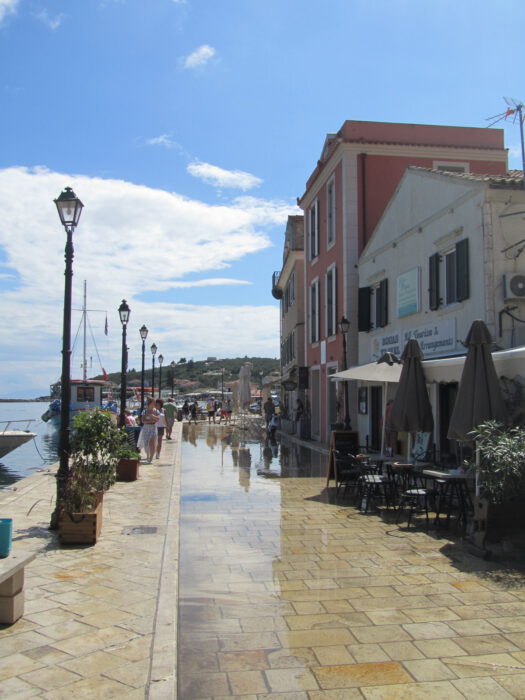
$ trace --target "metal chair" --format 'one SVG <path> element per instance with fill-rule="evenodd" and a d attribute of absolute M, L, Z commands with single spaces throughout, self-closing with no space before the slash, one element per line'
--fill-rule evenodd
<path fill-rule="evenodd" d="M 398 523 L 402 513 L 405 508 L 408 512 L 407 519 L 407 529 L 409 528 L 414 512 L 425 512 L 426 522 L 426 528 L 428 531 L 429 523 L 429 508 L 433 503 L 435 499 L 435 489 L 427 487 L 425 478 L 421 475 L 412 473 L 410 476 L 410 483 L 406 489 L 399 495 L 396 523 Z"/>

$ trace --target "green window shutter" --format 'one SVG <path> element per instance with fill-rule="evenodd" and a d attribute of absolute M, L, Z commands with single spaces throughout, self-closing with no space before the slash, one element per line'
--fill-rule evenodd
<path fill-rule="evenodd" d="M 468 239 L 463 239 L 456 244 L 456 285 L 457 301 L 461 301 L 469 298 L 470 291 L 469 288 L 469 262 Z"/>
<path fill-rule="evenodd" d="M 431 310 L 435 310 L 439 308 L 440 302 L 439 275 L 440 257 L 439 253 L 434 253 L 429 259 L 429 306 Z"/>
<path fill-rule="evenodd" d="M 360 287 L 358 293 L 358 332 L 369 332 L 371 329 L 371 316 L 370 312 L 371 294 L 371 287 Z"/>

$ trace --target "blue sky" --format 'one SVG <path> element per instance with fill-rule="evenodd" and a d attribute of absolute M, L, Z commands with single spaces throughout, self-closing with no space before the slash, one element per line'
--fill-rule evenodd
<path fill-rule="evenodd" d="M 0 396 L 27 397 L 43 394 L 60 373 L 64 235 L 52 201 L 65 186 L 71 185 L 85 206 L 75 237 L 74 308 L 81 307 L 83 282 L 87 279 L 89 308 L 107 310 L 110 334 L 103 336 L 104 312 L 91 315 L 103 366 L 110 372 L 120 368 L 120 326 L 116 310 L 124 297 L 132 308 L 129 331 L 130 366 L 140 366 L 139 328 L 144 322 L 167 362 L 182 357 L 278 355 L 279 311 L 270 294 L 271 273 L 281 267 L 284 224 L 319 157 L 326 132 L 337 131 L 346 119 L 485 126 L 486 118 L 504 111 L 503 95 L 525 100 L 521 64 L 525 4 L 520 0 L 460 0 L 201 0 L 0 0 L 0 290 L 4 312 L 0 321 Z M 511 167 L 521 167 L 518 126 L 506 121 L 503 125 Z M 72 374 L 78 375 L 79 360 L 74 357 Z"/>

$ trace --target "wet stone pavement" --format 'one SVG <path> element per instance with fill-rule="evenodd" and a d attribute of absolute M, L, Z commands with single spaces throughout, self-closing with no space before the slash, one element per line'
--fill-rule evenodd
<path fill-rule="evenodd" d="M 292 444 L 263 445 L 241 431 L 233 435 L 219 426 L 195 430 L 185 426 L 182 457 L 179 604 L 179 697 L 185 700 L 237 698 L 244 700 L 317 700 L 386 699 L 525 698 L 525 578 L 519 573 L 473 558 L 443 532 L 439 536 L 385 522 L 376 514 L 363 515 L 351 507 L 330 502 L 331 493 L 325 490 L 325 457 Z"/>
<path fill-rule="evenodd" d="M 41 697 L 47 700 L 118 698 L 202 700 L 346 700 L 467 698 L 471 700 L 525 698 L 525 578 L 522 572 L 478 559 L 467 553 L 452 531 L 426 532 L 388 522 L 375 513 L 364 515 L 343 500 L 336 504 L 325 483 L 326 456 L 290 441 L 262 443 L 256 421 L 248 421 L 244 428 L 177 425 L 177 439 L 165 445 L 161 459 L 141 467 L 140 481 L 115 485 L 105 496 L 103 534 L 95 547 L 61 547 L 47 527 L 53 501 L 54 480 L 51 474 L 36 474 L 0 494 L 0 513 L 15 520 L 14 547 L 39 554 L 26 568 L 26 604 L 24 617 L 12 626 L 0 626 L 0 699 Z"/>

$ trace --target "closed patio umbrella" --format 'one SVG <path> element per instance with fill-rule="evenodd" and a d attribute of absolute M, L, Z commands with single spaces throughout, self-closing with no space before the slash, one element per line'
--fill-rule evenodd
<path fill-rule="evenodd" d="M 426 381 L 421 362 L 423 355 L 417 340 L 410 338 L 407 343 L 401 356 L 403 364 L 398 387 L 394 399 L 390 414 L 390 424 L 392 429 L 409 433 L 418 432 L 431 432 L 433 428 L 433 415 L 426 385 Z M 409 444 L 409 458 L 411 448 Z"/>
<path fill-rule="evenodd" d="M 505 423 L 509 419 L 494 365 L 491 352 L 492 339 L 487 327 L 483 321 L 475 320 L 472 324 L 465 342 L 468 349 L 462 373 L 457 396 L 449 426 L 447 438 L 462 441 L 467 441 L 471 439 L 468 434 L 477 426 L 487 420 L 493 420 Z"/>

